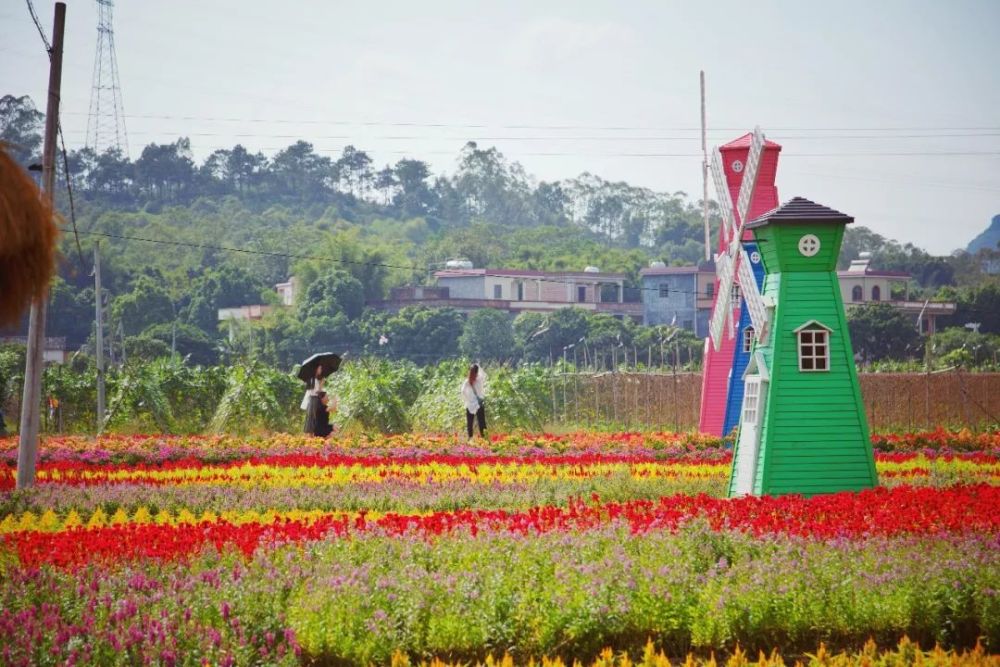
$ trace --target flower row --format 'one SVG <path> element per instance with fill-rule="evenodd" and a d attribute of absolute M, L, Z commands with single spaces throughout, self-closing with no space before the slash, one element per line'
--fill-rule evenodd
<path fill-rule="evenodd" d="M 85 528 L 79 516 L 47 533 L 37 522 L 55 523 L 53 515 L 25 520 L 28 529 L 19 531 L 20 523 L 0 538 L 0 552 L 10 549 L 26 567 L 49 563 L 68 567 L 94 561 L 111 563 L 136 558 L 172 559 L 189 557 L 208 547 L 223 550 L 233 548 L 250 556 L 259 546 L 288 541 L 307 541 L 374 532 L 378 534 L 436 536 L 461 531 L 530 534 L 584 531 L 612 523 L 623 523 L 634 533 L 674 529 L 693 520 L 704 520 L 715 530 L 734 529 L 758 535 L 780 534 L 822 538 L 912 534 L 923 535 L 978 533 L 1000 534 L 1000 486 L 982 485 L 938 489 L 903 487 L 817 496 L 747 497 L 730 500 L 700 496 L 677 495 L 653 501 L 602 502 L 596 497 L 589 503 L 577 501 L 565 506 L 543 506 L 521 511 L 466 509 L 415 514 L 384 514 L 319 512 L 247 514 L 234 517 L 205 515 L 198 521 L 193 513 L 155 516 L 140 509 L 137 516 L 117 515 L 109 518 L 100 510 L 90 517 Z"/>
<path fill-rule="evenodd" d="M 209 461 L 228 461 L 263 456 L 294 454 L 365 454 L 400 457 L 441 453 L 485 455 L 501 453 L 517 455 L 554 455 L 592 452 L 644 454 L 661 458 L 708 451 L 708 456 L 725 444 L 720 438 L 698 434 L 661 432 L 637 433 L 574 432 L 563 434 L 499 434 L 482 443 L 471 445 L 453 435 L 415 434 L 374 436 L 348 435 L 326 440 L 291 434 L 273 434 L 265 436 L 175 436 L 107 435 L 96 439 L 80 436 L 57 436 L 45 438 L 40 449 L 41 461 L 82 461 L 95 463 L 140 462 L 154 463 L 193 457 Z M 875 450 L 886 452 L 945 451 L 1000 451 L 1000 431 L 976 433 L 967 430 L 952 431 L 939 428 L 931 431 L 896 434 L 872 434 Z M 0 464 L 15 465 L 17 456 L 17 439 L 0 437 Z"/>
<path fill-rule="evenodd" d="M 439 455 L 407 460 L 339 455 L 295 455 L 267 457 L 221 463 L 207 463 L 193 458 L 159 464 L 93 464 L 77 462 L 59 462 L 39 465 L 37 483 L 88 486 L 126 483 L 145 485 L 225 484 L 257 488 L 264 486 L 330 486 L 379 483 L 401 480 L 430 485 L 459 481 L 483 485 L 529 483 L 541 480 L 575 480 L 608 477 L 699 479 L 729 475 L 731 454 L 721 451 L 715 462 L 701 462 L 687 458 L 665 461 L 637 455 L 604 455 L 504 457 Z M 893 454 L 877 457 L 878 473 L 885 477 L 939 475 L 968 481 L 1000 479 L 1000 457 L 986 454 L 935 456 Z M 0 490 L 13 488 L 16 476 L 14 468 L 0 466 Z"/>
<path fill-rule="evenodd" d="M 586 531 L 528 533 L 459 531 L 431 539 L 361 532 L 351 538 L 269 545 L 247 560 L 238 553 L 206 549 L 182 562 L 149 560 L 115 567 L 25 568 L 0 558 L 0 662 L 7 665 L 64 664 L 391 664 L 437 655 L 470 664 L 503 647 L 517 664 L 527 664 L 532 656 L 555 655 L 590 663 L 606 645 L 641 656 L 648 640 L 665 655 L 744 649 L 752 655 L 778 647 L 791 654 L 813 651 L 822 641 L 837 649 L 860 646 L 871 637 L 879 646 L 892 647 L 905 635 L 924 646 L 971 648 L 980 640 L 987 654 L 1000 648 L 1000 552 L 995 534 L 899 536 L 817 540 L 783 536 L 757 537 L 734 531 L 714 531 L 701 521 L 672 531 L 632 532 L 627 525 L 608 523 Z M 896 664 L 920 664 L 912 644 Z M 866 666 L 882 664 L 867 654 Z"/>

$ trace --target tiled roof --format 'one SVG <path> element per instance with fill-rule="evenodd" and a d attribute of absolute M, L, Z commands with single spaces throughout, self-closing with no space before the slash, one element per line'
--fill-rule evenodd
<path fill-rule="evenodd" d="M 720 150 L 725 149 L 733 149 L 748 148 L 750 147 L 753 134 L 752 132 L 748 132 L 748 133 L 734 140 L 720 146 Z M 773 148 L 782 149 L 781 145 L 769 140 L 765 139 L 765 148 Z"/>
<path fill-rule="evenodd" d="M 714 270 L 710 268 L 701 268 L 692 265 L 690 266 L 649 267 L 640 270 L 639 275 L 644 277 L 646 276 L 669 275 L 691 275 L 699 273 L 714 273 Z"/>
<path fill-rule="evenodd" d="M 862 271 L 856 271 L 848 270 L 838 271 L 838 276 L 843 277 L 862 277 L 860 276 L 877 277 L 912 278 L 912 274 L 906 272 L 892 271 L 885 271 L 868 268 Z"/>
<path fill-rule="evenodd" d="M 791 200 L 747 223 L 746 228 L 754 228 L 773 223 L 806 222 L 849 223 L 854 221 L 853 217 L 830 208 L 801 197 L 796 197 Z"/>
<path fill-rule="evenodd" d="M 622 280 L 627 278 L 627 274 L 621 273 L 576 271 L 572 272 L 552 272 L 523 269 L 494 269 L 475 268 L 471 269 L 448 269 L 435 272 L 435 278 L 455 278 L 489 276 L 508 277 L 550 278 L 554 279 L 575 278 L 608 279 Z"/>

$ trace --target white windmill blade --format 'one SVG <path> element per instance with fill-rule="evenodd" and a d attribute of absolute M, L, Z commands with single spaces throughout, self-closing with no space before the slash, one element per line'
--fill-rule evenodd
<path fill-rule="evenodd" d="M 746 223 L 758 176 L 760 161 L 765 141 L 764 135 L 759 126 L 754 129 L 748 157 L 744 168 L 741 186 L 737 201 L 737 211 L 739 222 L 737 237 L 742 237 L 743 229 Z"/>
<path fill-rule="evenodd" d="M 733 266 L 728 253 L 722 253 L 716 257 L 717 274 L 720 282 L 715 304 L 710 321 L 710 333 L 716 352 L 720 349 L 723 333 L 728 318 L 727 311 L 732 311 L 731 297 L 734 275 Z"/>
<path fill-rule="evenodd" d="M 750 261 L 745 249 L 741 247 L 741 260 L 738 267 L 738 277 L 742 296 L 747 307 L 758 342 L 762 343 L 766 342 L 769 330 L 770 321 L 769 314 L 753 274 Z"/>
<path fill-rule="evenodd" d="M 714 147 L 711 164 L 714 186 L 722 220 L 723 239 L 731 238 L 735 223 L 733 216 L 733 205 L 731 195 L 723 172 L 721 152 L 718 147 Z"/>

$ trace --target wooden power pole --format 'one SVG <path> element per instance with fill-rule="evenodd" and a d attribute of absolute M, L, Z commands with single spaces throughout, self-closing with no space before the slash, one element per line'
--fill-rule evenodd
<path fill-rule="evenodd" d="M 103 319 L 103 298 L 101 282 L 100 245 L 99 240 L 94 246 L 94 260 L 95 296 L 96 307 L 95 312 L 96 338 L 96 364 L 97 386 L 97 430 L 99 434 L 103 431 L 105 415 L 105 387 L 103 337 L 104 330 Z"/>
<path fill-rule="evenodd" d="M 708 186 L 707 182 L 708 174 L 707 142 L 706 131 L 705 75 L 704 71 L 700 71 L 700 78 L 701 122 L 701 140 L 703 155 L 702 171 L 703 181 L 703 198 L 702 202 L 705 246 L 705 262 L 712 260 L 711 245 L 711 241 L 708 210 Z"/>
<path fill-rule="evenodd" d="M 30 310 L 26 361 L 21 413 L 16 487 L 20 489 L 34 485 L 40 421 L 41 381 L 44 357 L 45 325 L 47 294 L 47 288 L 41 296 L 32 302 Z M 53 38 L 50 54 L 50 70 L 46 111 L 43 153 L 43 195 L 52 203 L 55 178 L 55 155 L 58 130 L 63 44 L 66 4 L 58 1 L 55 6 Z"/>

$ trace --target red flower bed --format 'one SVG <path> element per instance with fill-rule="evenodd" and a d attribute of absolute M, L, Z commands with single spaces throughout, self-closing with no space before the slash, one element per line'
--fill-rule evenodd
<path fill-rule="evenodd" d="M 418 515 L 389 514 L 369 522 L 363 514 L 355 518 L 329 516 L 313 521 L 282 521 L 236 525 L 223 521 L 178 525 L 126 525 L 49 533 L 32 531 L 13 533 L 0 538 L 0 545 L 15 552 L 24 566 L 34 567 L 47 563 L 72 567 L 94 561 L 107 562 L 146 558 L 170 560 L 190 556 L 211 545 L 217 549 L 234 548 L 249 556 L 260 544 L 345 537 L 373 531 L 395 536 L 409 534 L 427 538 L 456 531 L 505 531 L 525 534 L 563 530 L 595 529 L 614 521 L 624 522 L 634 532 L 674 529 L 686 521 L 702 517 L 714 530 L 731 529 L 747 531 L 756 535 L 785 534 L 816 538 L 859 537 L 871 535 L 932 534 L 1000 531 L 1000 487 L 977 485 L 943 488 L 896 487 L 818 496 L 747 497 L 731 500 L 699 496 L 676 495 L 653 501 L 631 501 L 622 503 L 578 502 L 565 507 L 543 506 L 520 512 L 465 510 Z"/>

